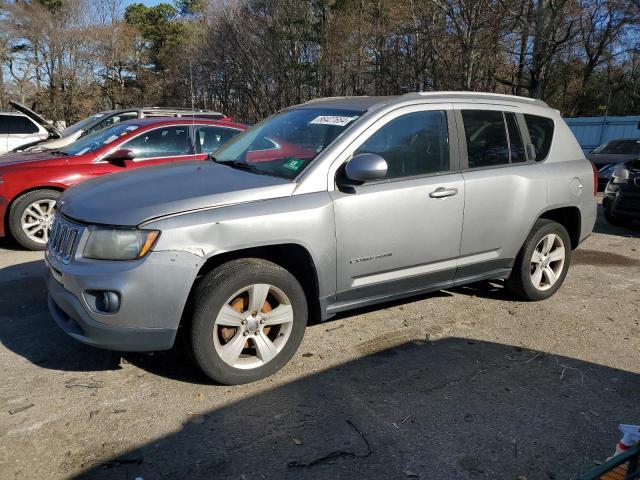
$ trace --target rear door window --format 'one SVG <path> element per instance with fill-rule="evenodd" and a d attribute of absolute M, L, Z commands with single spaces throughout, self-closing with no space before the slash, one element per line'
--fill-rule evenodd
<path fill-rule="evenodd" d="M 196 132 L 195 138 L 196 142 L 196 152 L 209 154 L 215 151 L 225 143 L 241 131 L 235 129 L 216 126 L 198 126 Z"/>
<path fill-rule="evenodd" d="M 503 113 L 499 111 L 469 110 L 462 110 L 461 112 L 464 124 L 469 168 L 478 168 L 509 164 L 510 160 L 509 146 Z"/>
<path fill-rule="evenodd" d="M 39 130 L 37 126 L 31 121 L 27 117 L 21 116 L 11 116 L 7 118 L 8 122 L 8 134 L 30 134 L 37 133 Z"/>
<path fill-rule="evenodd" d="M 536 154 L 535 161 L 542 161 L 548 156 L 552 141 L 554 130 L 554 123 L 552 119 L 535 115 L 525 114 L 525 119 L 531 140 L 535 148 Z"/>

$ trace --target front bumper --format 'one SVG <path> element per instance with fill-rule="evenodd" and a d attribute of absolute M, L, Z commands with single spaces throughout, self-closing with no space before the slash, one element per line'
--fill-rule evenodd
<path fill-rule="evenodd" d="M 173 344 L 186 302 L 200 265 L 200 258 L 185 252 L 152 252 L 141 260 L 130 262 L 96 261 L 77 258 L 66 265 L 47 253 L 45 255 L 47 288 L 49 293 L 48 304 L 51 316 L 64 331 L 77 340 L 92 346 L 119 351 L 154 351 L 170 349 Z M 117 292 L 121 300 L 119 309 L 115 314 L 99 313 L 95 311 L 95 304 L 89 305 L 87 292 L 97 290 Z"/>
<path fill-rule="evenodd" d="M 49 312 L 59 327 L 76 340 L 91 346 L 118 351 L 157 351 L 170 349 L 174 342 L 177 329 L 117 327 L 95 321 L 86 311 L 79 300 L 54 279 L 50 272 L 47 272 L 48 302 Z"/>
<path fill-rule="evenodd" d="M 605 196 L 603 199 L 603 207 L 611 215 L 617 218 L 632 220 L 640 220 L 640 188 L 634 184 L 630 184 L 614 185 L 609 183 L 605 191 Z"/>

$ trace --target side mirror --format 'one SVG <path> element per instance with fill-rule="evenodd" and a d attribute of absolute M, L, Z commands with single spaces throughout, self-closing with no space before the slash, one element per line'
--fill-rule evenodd
<path fill-rule="evenodd" d="M 362 182 L 382 180 L 386 177 L 388 168 L 387 162 L 380 155 L 369 153 L 357 154 L 350 160 L 347 163 L 345 169 L 345 174 L 347 179 L 356 182 Z"/>
<path fill-rule="evenodd" d="M 133 160 L 135 157 L 134 153 L 128 149 L 118 149 L 110 154 L 104 159 L 111 163 L 118 164 L 122 165 L 124 161 L 129 160 Z"/>

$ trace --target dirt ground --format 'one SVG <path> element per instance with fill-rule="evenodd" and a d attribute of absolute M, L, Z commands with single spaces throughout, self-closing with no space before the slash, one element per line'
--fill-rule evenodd
<path fill-rule="evenodd" d="M 114 353 L 85 347 L 64 335 L 47 315 L 42 254 L 22 251 L 5 241 L 0 248 L 0 479 L 94 478 L 98 479 L 215 478 L 245 479 L 288 478 L 566 479 L 578 477 L 611 454 L 618 438 L 618 423 L 640 423 L 640 233 L 608 226 L 601 218 L 593 235 L 575 252 L 567 281 L 555 297 L 539 304 L 517 302 L 497 282 L 444 291 L 345 315 L 327 323 L 309 326 L 301 349 L 288 366 L 273 377 L 252 385 L 232 387 L 214 385 L 196 371 L 181 349 L 151 355 Z"/>

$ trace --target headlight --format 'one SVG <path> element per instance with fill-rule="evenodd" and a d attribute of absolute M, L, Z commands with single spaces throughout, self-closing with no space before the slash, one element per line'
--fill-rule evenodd
<path fill-rule="evenodd" d="M 619 164 L 613 169 L 612 176 L 612 183 L 617 184 L 623 184 L 628 182 L 629 176 L 629 171 L 625 165 L 626 164 Z"/>
<path fill-rule="evenodd" d="M 160 232 L 153 230 L 124 229 L 97 227 L 90 227 L 90 233 L 82 255 L 86 258 L 105 260 L 133 260 L 144 257 L 150 250 L 159 236 Z"/>

